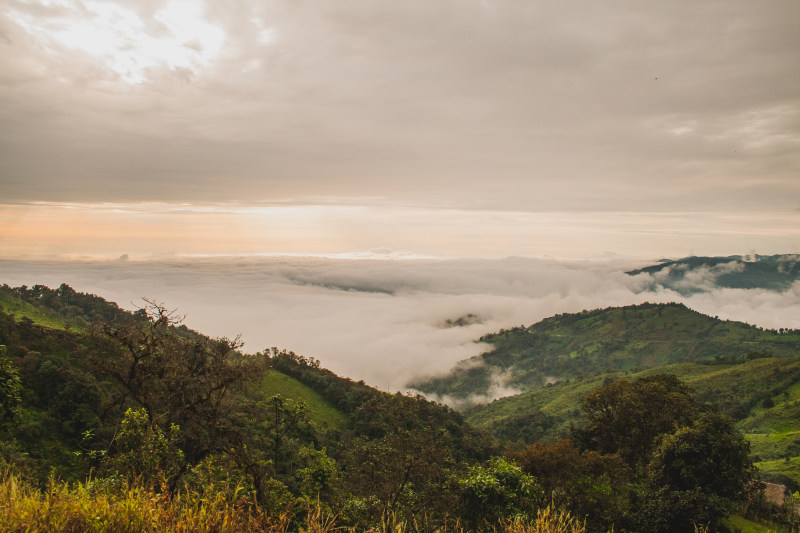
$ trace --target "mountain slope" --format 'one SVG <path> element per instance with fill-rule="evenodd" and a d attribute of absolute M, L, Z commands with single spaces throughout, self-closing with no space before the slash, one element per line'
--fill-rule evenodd
<path fill-rule="evenodd" d="M 780 357 L 800 355 L 800 331 L 767 330 L 744 323 L 717 319 L 694 311 L 681 304 L 646 304 L 557 315 L 528 327 L 520 327 L 485 336 L 481 341 L 492 345 L 494 349 L 462 363 L 447 376 L 410 384 L 425 394 L 461 399 L 476 395 L 490 395 L 494 386 L 499 385 L 521 391 L 535 390 L 552 383 L 610 372 L 640 370 L 679 363 L 712 359 L 733 361 L 751 354 L 767 354 Z"/>
<path fill-rule="evenodd" d="M 652 277 L 651 289 L 666 288 L 687 295 L 715 288 L 762 289 L 777 291 L 786 291 L 794 283 L 800 279 L 800 255 L 793 254 L 766 256 L 760 255 L 716 257 L 689 257 L 676 260 L 664 260 L 658 264 L 626 272 L 630 275 L 648 274 Z"/>
<path fill-rule="evenodd" d="M 110 324 L 122 328 L 140 323 L 149 328 L 147 315 L 125 311 L 97 296 L 78 293 L 65 285 L 53 290 L 43 286 L 13 288 L 0 286 L 0 344 L 21 377 L 23 387 L 20 414 L 11 432 L 20 449 L 43 475 L 53 467 L 67 477 L 80 475 L 81 463 L 75 459 L 88 445 L 103 449 L 113 442 L 116 426 L 128 407 L 141 407 L 106 369 L 108 360 L 118 356 L 113 342 L 98 324 Z M 253 415 L 272 403 L 276 395 L 291 412 L 302 404 L 302 415 L 309 423 L 308 438 L 335 453 L 341 433 L 357 438 L 366 420 L 374 426 L 384 415 L 374 409 L 378 406 L 390 413 L 395 421 L 408 419 L 408 425 L 438 424 L 447 429 L 449 450 L 456 456 L 482 455 L 490 440 L 466 427 L 461 415 L 442 405 L 427 402 L 423 399 L 385 393 L 363 383 L 341 377 L 321 367 L 317 361 L 283 350 L 273 349 L 263 354 L 231 354 L 233 364 L 248 363 L 254 372 L 241 386 L 233 384 L 225 402 L 241 410 L 235 423 L 240 425 L 238 431 L 260 432 L 263 425 L 269 431 L 268 422 Z M 171 335 L 189 342 L 179 345 L 194 350 L 195 340 L 214 341 L 183 326 L 170 326 Z M 153 375 L 148 380 L 161 379 Z"/>
<path fill-rule="evenodd" d="M 688 385 L 698 400 L 713 405 L 732 418 L 751 444 L 751 454 L 770 478 L 800 487 L 800 472 L 795 463 L 800 461 L 800 356 L 776 358 L 752 356 L 738 363 L 711 361 L 668 365 L 631 373 L 622 372 L 599 375 L 551 385 L 536 390 L 497 400 L 487 405 L 474 407 L 466 413 L 467 420 L 474 425 L 507 440 L 529 442 L 540 440 L 554 440 L 568 436 L 571 425 L 580 426 L 584 421 L 579 407 L 585 397 L 600 386 L 613 380 L 623 378 L 631 380 L 659 373 L 674 374 Z"/>

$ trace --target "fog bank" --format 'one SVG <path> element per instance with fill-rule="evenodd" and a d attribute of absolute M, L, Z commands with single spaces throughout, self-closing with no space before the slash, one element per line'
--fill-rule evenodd
<path fill-rule="evenodd" d="M 445 373 L 457 362 L 480 353 L 487 347 L 474 342 L 483 335 L 507 327 L 530 324 L 552 315 L 586 309 L 650 302 L 679 301 L 703 313 L 773 328 L 800 328 L 800 282 L 786 292 L 713 288 L 687 297 L 670 290 L 646 291 L 652 280 L 649 275 L 629 276 L 623 272 L 645 264 L 619 260 L 570 261 L 524 258 L 495 260 L 375 259 L 339 259 L 300 257 L 261 257 L 147 261 L 87 262 L 0 261 L 0 281 L 12 286 L 42 284 L 54 287 L 66 282 L 77 291 L 95 293 L 130 310 L 142 305 L 142 297 L 156 300 L 186 316 L 185 325 L 212 336 L 241 337 L 248 353 L 275 346 L 316 358 L 328 369 L 390 391 L 402 390 L 414 378 Z"/>

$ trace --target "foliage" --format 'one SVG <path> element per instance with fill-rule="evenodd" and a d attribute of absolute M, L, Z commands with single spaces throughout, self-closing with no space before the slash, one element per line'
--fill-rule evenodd
<path fill-rule="evenodd" d="M 0 288 L 0 307 L 21 317 L 27 317 L 34 323 L 55 329 L 85 331 L 90 324 L 102 322 L 122 322 L 129 323 L 145 317 L 141 312 L 132 314 L 119 308 L 116 303 L 109 302 L 99 296 L 77 292 L 67 284 L 61 284 L 57 289 L 51 289 L 43 285 L 13 287 L 3 284 Z"/>
<path fill-rule="evenodd" d="M 115 488 L 99 479 L 70 485 L 51 478 L 43 490 L 36 489 L 18 476 L 0 471 L 0 531 L 81 532 L 87 531 L 108 532 L 209 532 L 222 533 L 248 531 L 256 533 L 283 533 L 290 531 L 322 533 L 336 531 L 367 531 L 371 533 L 408 533 L 419 530 L 419 524 L 400 520 L 384 520 L 375 528 L 359 529 L 342 525 L 334 515 L 315 505 L 307 505 L 295 512 L 290 505 L 281 511 L 272 511 L 263 507 L 238 486 L 209 484 L 197 491 L 181 491 L 172 496 L 156 493 L 151 489 L 127 485 Z M 537 510 L 535 517 L 527 518 L 520 516 L 493 525 L 491 531 L 503 533 L 586 533 L 583 524 L 567 512 L 550 506 Z M 436 529 L 442 533 L 460 533 L 464 531 L 462 524 L 456 520 Z M 299 513 L 298 523 L 294 525 L 290 518 Z"/>
<path fill-rule="evenodd" d="M 687 528 L 693 523 L 713 524 L 733 511 L 737 504 L 747 501 L 750 492 L 756 492 L 759 488 L 755 483 L 756 473 L 749 456 L 749 446 L 730 420 L 716 412 L 708 412 L 699 417 L 691 427 L 682 428 L 670 435 L 664 436 L 648 467 L 649 487 L 645 503 L 636 520 L 649 531 L 673 531 Z"/>
<path fill-rule="evenodd" d="M 538 509 L 536 519 L 531 522 L 518 516 L 510 521 L 504 523 L 502 530 L 507 533 L 586 533 L 586 526 L 568 512 L 554 508 L 552 505 L 542 509 Z"/>
<path fill-rule="evenodd" d="M 683 427 L 674 433 L 665 436 L 648 466 L 650 482 L 656 485 L 679 491 L 699 490 L 706 494 L 712 494 L 731 501 L 743 500 L 744 492 L 756 476 L 754 468 L 749 456 L 749 445 L 729 418 L 713 411 L 705 413 L 690 427 Z"/>
<path fill-rule="evenodd" d="M 546 416 L 549 424 L 536 430 L 540 440 L 555 441 L 568 435 L 570 426 L 583 426 L 586 418 L 579 409 L 584 398 L 605 383 L 623 378 L 630 381 L 666 372 L 677 375 L 689 388 L 697 402 L 709 404 L 732 418 L 750 443 L 752 456 L 769 480 L 790 485 L 795 488 L 800 487 L 800 470 L 783 463 L 787 457 L 793 465 L 800 454 L 800 357 L 763 357 L 759 356 L 736 362 L 717 360 L 700 363 L 685 363 L 633 373 L 603 375 L 557 384 L 534 391 L 498 400 L 488 405 L 469 411 L 465 416 L 468 422 L 491 431 L 513 427 L 515 421 L 523 418 L 529 413 L 536 419 Z M 516 435 L 523 435 L 531 429 L 521 427 Z M 774 406 L 764 407 L 764 399 L 771 399 Z"/>
<path fill-rule="evenodd" d="M 199 336 L 187 339 L 175 333 L 173 316 L 164 306 L 150 303 L 148 309 L 148 320 L 121 326 L 105 324 L 100 331 L 113 343 L 106 343 L 108 353 L 94 362 L 102 374 L 113 378 L 123 388 L 113 401 L 121 405 L 130 400 L 143 407 L 152 427 L 160 426 L 165 434 L 171 434 L 173 425 L 181 428 L 178 444 L 190 464 L 196 464 L 209 454 L 229 448 L 234 439 L 229 417 L 232 408 L 227 401 L 232 388 L 240 385 L 258 373 L 258 360 L 244 360 L 235 353 L 239 343 L 225 339 L 210 339 Z M 181 472 L 176 472 L 170 482 L 173 486 Z"/>
<path fill-rule="evenodd" d="M 458 467 L 459 459 L 469 458 L 472 451 L 465 443 L 465 435 L 453 412 L 418 397 L 397 394 L 378 397 L 367 401 L 354 413 L 352 431 L 345 434 L 337 454 L 349 474 L 344 482 L 347 490 L 357 498 L 358 506 L 349 505 L 349 512 L 354 516 L 366 514 L 377 516 L 395 513 L 408 520 L 425 517 L 441 519 L 452 506 L 453 497 L 448 488 L 451 472 Z"/>
<path fill-rule="evenodd" d="M 120 428 L 114 443 L 117 452 L 109 456 L 103 466 L 111 472 L 125 476 L 129 481 L 149 486 L 156 486 L 173 478 L 183 469 L 184 455 L 177 445 L 180 438 L 180 428 L 173 423 L 166 432 L 151 421 L 145 409 L 128 409 L 120 424 Z"/>
<path fill-rule="evenodd" d="M 792 330 L 767 330 L 739 322 L 723 320 L 701 314 L 677 303 L 659 304 L 645 303 L 633 306 L 617 307 L 557 315 L 527 327 L 518 327 L 485 336 L 480 340 L 492 345 L 492 349 L 471 360 L 469 364 L 457 365 L 448 376 L 411 384 L 424 393 L 465 399 L 488 393 L 492 376 L 498 373 L 508 376 L 507 384 L 523 391 L 538 390 L 554 382 L 562 382 L 604 373 L 639 370 L 684 362 L 723 360 L 742 362 L 754 352 L 776 356 L 795 356 L 800 354 L 800 332 Z"/>
<path fill-rule="evenodd" d="M 634 468 L 642 468 L 649 459 L 657 436 L 671 433 L 692 420 L 696 409 L 694 401 L 687 387 L 672 375 L 655 375 L 632 382 L 622 379 L 611 383 L 591 393 L 584 401 L 582 407 L 588 418 L 586 426 L 575 435 L 584 447 L 608 454 L 617 454 Z"/>
<path fill-rule="evenodd" d="M 488 462 L 471 466 L 463 477 L 458 479 L 458 488 L 460 515 L 465 520 L 465 524 L 474 528 L 481 526 L 485 527 L 503 520 L 528 517 L 536 508 L 536 502 L 540 500 L 540 488 L 533 477 L 523 472 L 521 468 L 500 457 L 492 457 Z"/>
<path fill-rule="evenodd" d="M 690 450 L 704 450 L 730 427 L 694 423 L 700 410 L 677 379 L 646 372 L 630 376 L 601 376 L 543 387 L 534 395 L 494 403 L 508 418 L 490 426 L 504 437 L 522 441 L 554 436 L 575 420 L 577 442 L 537 443 L 512 455 L 517 465 L 502 457 L 499 443 L 465 423 L 463 415 L 418 396 L 386 393 L 327 371 L 315 360 L 277 349 L 253 355 L 241 355 L 237 341 L 208 338 L 186 329 L 160 304 L 132 313 L 64 288 L 0 291 L 0 298 L 17 298 L 33 316 L 72 317 L 56 328 L 0 312 L 0 344 L 8 345 L 8 359 L 22 386 L 17 418 L 0 450 L 3 462 L 27 476 L 15 486 L 25 486 L 31 499 L 21 499 L 27 518 L 12 503 L 3 508 L 18 527 L 45 530 L 53 523 L 64 529 L 123 529 L 115 512 L 124 508 L 134 529 L 186 530 L 329 531 L 334 528 L 395 531 L 484 529 L 499 531 L 568 531 L 647 530 L 645 518 L 660 528 L 669 507 L 657 503 L 660 497 L 693 519 L 716 516 L 736 498 L 679 482 L 678 464 L 700 480 L 707 473 Z M 759 356 L 740 361 L 723 359 L 675 367 L 679 374 L 700 384 L 696 394 L 723 399 L 727 410 L 747 401 L 753 430 L 770 426 L 791 430 L 795 397 L 793 365 L 766 390 L 757 390 L 756 380 L 795 360 Z M 659 309 L 647 306 L 609 314 L 624 324 Z M 95 326 L 79 326 L 78 315 L 102 317 L 105 311 L 117 313 L 112 320 L 91 319 Z M 712 375 L 730 387 L 740 384 L 736 393 L 716 392 Z M 661 321 L 685 313 L 679 307 L 662 309 Z M 68 485 L 46 478 L 50 469 L 72 482 Z M 601 314 L 577 317 L 573 325 L 601 319 Z M 552 338 L 564 339 L 563 329 L 553 332 Z M 511 341 L 518 331 L 502 333 Z"/>
<path fill-rule="evenodd" d="M 170 497 L 139 486 L 128 486 L 119 490 L 107 489 L 102 484 L 91 481 L 70 486 L 51 478 L 44 490 L 38 490 L 16 476 L 0 472 L 0 531 L 76 532 L 92 531 L 123 532 L 227 532 L 242 531 L 265 532 L 286 532 L 287 525 L 280 515 L 268 515 L 251 500 L 238 496 L 237 489 L 228 487 L 221 490 L 210 487 L 205 491 L 182 493 Z"/>
<path fill-rule="evenodd" d="M 755 255 L 748 257 L 738 256 L 716 257 L 689 257 L 677 260 L 665 260 L 658 264 L 627 272 L 628 275 L 651 274 L 653 278 L 651 290 L 666 288 L 685 294 L 692 294 L 705 290 L 701 283 L 692 282 L 691 278 L 698 278 L 697 274 L 704 272 L 709 276 L 713 277 L 714 286 L 719 287 L 750 289 L 764 289 L 782 292 L 788 290 L 794 282 L 800 279 L 800 257 L 795 254 L 772 255 L 774 256 Z"/>
<path fill-rule="evenodd" d="M 292 377 L 275 370 L 271 370 L 266 373 L 257 385 L 266 395 L 273 395 L 278 394 L 296 403 L 302 402 L 306 406 L 305 411 L 310 423 L 321 431 L 343 429 L 348 423 L 347 415 L 331 405 L 322 395 L 312 388 Z"/>
<path fill-rule="evenodd" d="M 337 484 L 341 482 L 339 468 L 337 462 L 328 456 L 325 449 L 317 450 L 309 446 L 304 446 L 299 450 L 298 457 L 304 466 L 298 469 L 296 473 L 302 493 L 306 497 L 319 499 L 327 496 L 326 500 L 332 499 L 333 494 L 337 489 Z"/>
<path fill-rule="evenodd" d="M 560 508 L 569 509 L 576 515 L 585 517 L 593 530 L 605 530 L 611 528 L 615 519 L 625 515 L 629 508 L 630 490 L 628 486 L 633 480 L 633 473 L 629 466 L 617 455 L 606 455 L 590 450 L 580 450 L 572 440 L 561 440 L 555 443 L 537 442 L 509 456 L 520 465 L 524 472 L 535 477 L 542 490 L 542 494 L 546 502 L 551 502 Z"/>
<path fill-rule="evenodd" d="M 18 372 L 6 355 L 7 351 L 6 346 L 0 344 L 0 430 L 4 424 L 11 421 L 17 414 L 21 400 L 21 396 L 22 384 Z"/>

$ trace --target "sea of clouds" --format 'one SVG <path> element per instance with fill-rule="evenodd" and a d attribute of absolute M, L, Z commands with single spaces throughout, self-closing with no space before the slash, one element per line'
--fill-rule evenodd
<path fill-rule="evenodd" d="M 645 266 L 650 262 L 613 259 L 575 261 L 529 258 L 511 258 L 492 260 L 406 258 L 384 253 L 354 258 L 306 257 L 192 258 L 143 261 L 0 261 L 0 282 L 12 286 L 42 284 L 54 287 L 66 282 L 77 291 L 95 293 L 128 309 L 143 307 L 143 298 L 155 300 L 185 316 L 185 325 L 212 336 L 233 338 L 240 334 L 247 352 L 253 353 L 274 346 L 319 359 L 324 367 L 389 391 L 404 390 L 413 379 L 446 373 L 457 363 L 488 349 L 476 341 L 484 334 L 519 325 L 529 325 L 553 314 L 637 303 L 679 301 L 703 313 L 772 328 L 800 328 L 800 281 L 784 292 L 716 288 L 713 283 L 714 272 L 697 273 L 706 291 L 687 296 L 655 286 L 649 273 L 631 277 L 624 271 Z"/>

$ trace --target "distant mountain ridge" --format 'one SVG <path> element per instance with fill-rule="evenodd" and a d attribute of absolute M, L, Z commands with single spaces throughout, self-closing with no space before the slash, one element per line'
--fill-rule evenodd
<path fill-rule="evenodd" d="M 651 290 L 662 288 L 673 290 L 683 295 L 688 295 L 716 288 L 761 289 L 782 292 L 787 290 L 800 279 L 800 254 L 784 254 L 767 256 L 755 255 L 716 257 L 690 257 L 674 260 L 663 259 L 657 264 L 625 272 L 633 276 L 645 274 L 652 276 Z"/>
<path fill-rule="evenodd" d="M 466 400 L 471 397 L 492 396 L 492 388 L 504 387 L 508 390 L 519 392 L 535 390 L 549 384 L 611 372 L 640 370 L 678 363 L 717 359 L 734 360 L 752 354 L 771 355 L 779 357 L 800 355 L 800 330 L 768 330 L 740 322 L 722 320 L 699 313 L 677 303 L 659 304 L 644 304 L 557 315 L 527 327 L 519 327 L 484 336 L 480 340 L 493 346 L 492 350 L 460 363 L 448 375 L 416 382 L 409 385 L 426 394 L 445 399 Z"/>

